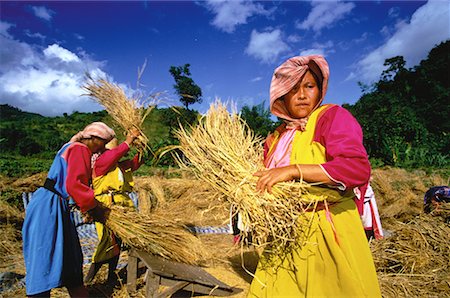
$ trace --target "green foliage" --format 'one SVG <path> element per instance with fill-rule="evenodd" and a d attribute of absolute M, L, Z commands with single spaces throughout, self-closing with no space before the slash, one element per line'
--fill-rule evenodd
<path fill-rule="evenodd" d="M 76 112 L 69 116 L 59 117 L 45 117 L 35 114 L 24 112 L 8 105 L 0 105 L 1 118 L 0 121 L 0 151 L 4 154 L 15 154 L 23 156 L 29 156 L 39 154 L 48 154 L 50 151 L 54 153 L 76 133 L 81 130 L 88 124 L 95 121 L 103 121 L 107 123 L 111 123 L 110 118 L 105 111 L 90 113 L 82 113 Z"/>
<path fill-rule="evenodd" d="M 159 111 L 159 123 L 165 126 L 168 130 L 167 134 L 164 138 L 160 138 L 154 141 L 151 145 L 152 151 L 159 156 L 155 156 L 154 163 L 155 165 L 167 167 L 168 166 L 176 166 L 175 162 L 171 154 L 166 154 L 160 157 L 158 153 L 166 147 L 179 144 L 177 139 L 175 138 L 174 133 L 176 129 L 180 128 L 180 125 L 186 128 L 195 125 L 199 121 L 200 115 L 197 111 L 191 110 L 186 109 L 181 107 L 171 107 L 173 108 L 161 109 Z M 178 154 L 182 154 L 179 151 Z"/>
<path fill-rule="evenodd" d="M 190 69 L 189 71 L 190 64 L 185 64 L 184 66 L 180 66 L 176 67 L 175 66 L 171 66 L 169 71 L 173 77 L 176 83 L 174 87 L 177 93 L 180 97 L 180 101 L 185 105 L 186 109 L 188 109 L 188 105 L 195 103 L 201 103 L 202 99 L 201 100 L 202 93 L 201 89 L 193 80 L 190 76 L 191 76 Z"/>
<path fill-rule="evenodd" d="M 381 77 L 383 81 L 388 81 L 390 80 L 394 77 L 401 72 L 405 71 L 405 67 L 404 67 L 406 63 L 403 57 L 401 56 L 395 56 L 397 57 L 390 58 L 385 60 L 384 66 L 387 66 L 388 68 L 382 72 Z"/>
<path fill-rule="evenodd" d="M 260 104 L 250 108 L 249 106 L 244 106 L 241 111 L 241 115 L 242 119 L 246 121 L 247 125 L 254 131 L 255 135 L 265 138 L 270 133 L 275 129 L 278 123 L 274 123 L 271 119 L 271 115 L 270 110 L 264 107 L 264 101 Z"/>
<path fill-rule="evenodd" d="M 371 158 L 382 164 L 408 168 L 421 167 L 445 167 L 449 165 L 448 153 L 450 148 L 450 143 L 448 135 L 450 130 L 449 109 L 448 99 L 450 98 L 450 78 L 448 74 L 450 67 L 450 41 L 445 41 L 431 50 L 427 59 L 423 60 L 419 65 L 411 69 L 404 69 L 405 61 L 400 55 L 386 60 L 385 65 L 387 69 L 382 73 L 379 81 L 370 87 L 361 84 L 364 94 L 355 105 L 345 105 L 359 121 L 363 129 L 365 146 Z"/>
<path fill-rule="evenodd" d="M 46 117 L 21 111 L 16 108 L 6 105 L 0 105 L 1 116 L 0 121 L 0 173 L 10 177 L 17 177 L 48 170 L 56 153 L 64 143 L 68 142 L 73 135 L 84 128 L 88 124 L 95 121 L 103 121 L 112 127 L 115 131 L 119 141 L 124 141 L 125 135 L 122 128 L 115 125 L 106 111 L 90 113 L 82 113 L 76 112 L 70 115 L 65 114 L 61 117 Z M 194 125 L 200 116 L 197 111 L 188 110 L 181 107 L 175 108 L 155 109 L 148 115 L 143 124 L 143 129 L 148 138 L 151 151 L 145 162 L 147 166 L 174 166 L 175 162 L 169 153 L 158 159 L 155 155 L 158 151 L 167 146 L 178 144 L 172 132 L 181 125 Z"/>
<path fill-rule="evenodd" d="M 161 109 L 160 112 L 160 119 L 161 123 L 170 128 L 171 133 L 176 129 L 177 129 L 182 125 L 183 127 L 187 126 L 194 125 L 198 122 L 200 115 L 197 111 L 191 110 L 186 109 L 181 107 L 171 107 L 173 108 Z"/>
<path fill-rule="evenodd" d="M 23 157 L 19 155 L 11 155 L 2 153 L 0 156 L 0 166 L 1 174 L 8 177 L 16 177 L 29 176 L 38 173 L 46 171 L 51 167 L 52 160 L 44 157 Z"/>

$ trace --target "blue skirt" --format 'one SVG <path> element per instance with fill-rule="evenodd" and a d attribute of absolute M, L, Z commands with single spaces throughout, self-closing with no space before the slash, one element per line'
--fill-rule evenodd
<path fill-rule="evenodd" d="M 67 200 L 61 198 L 52 192 L 44 188 L 39 188 L 34 194 L 26 210 L 26 214 L 22 230 L 23 244 L 23 249 L 26 271 L 26 291 L 27 295 L 32 295 L 47 291 L 51 289 L 64 286 L 69 287 L 79 287 L 83 284 L 82 260 L 83 260 L 81 248 L 75 226 L 72 218 Z"/>

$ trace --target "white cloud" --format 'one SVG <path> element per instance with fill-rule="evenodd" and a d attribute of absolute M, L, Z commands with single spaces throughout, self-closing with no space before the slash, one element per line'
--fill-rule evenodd
<path fill-rule="evenodd" d="M 315 42 L 311 44 L 311 48 L 307 49 L 302 49 L 299 54 L 300 56 L 313 55 L 318 55 L 327 56 L 327 54 L 333 53 L 335 52 L 334 47 L 334 43 L 330 40 L 327 41 L 323 43 Z"/>
<path fill-rule="evenodd" d="M 301 56 L 314 55 L 320 55 L 325 56 L 325 54 L 324 49 L 313 48 L 311 49 L 302 50 L 299 55 Z"/>
<path fill-rule="evenodd" d="M 392 18 L 397 18 L 399 16 L 400 10 L 398 7 L 393 7 L 391 8 L 390 8 L 388 12 L 388 16 Z"/>
<path fill-rule="evenodd" d="M 449 5 L 447 1 L 429 1 L 418 9 L 412 16 L 410 22 L 401 22 L 396 25 L 396 30 L 388 40 L 384 44 L 373 51 L 360 60 L 356 65 L 353 75 L 367 83 L 377 80 L 380 76 L 385 67 L 383 65 L 385 60 L 397 56 L 403 56 L 406 62 L 406 67 L 411 67 L 418 64 L 420 60 L 424 59 L 432 48 L 441 42 L 450 39 L 450 18 Z M 350 75 L 347 80 L 351 79 Z"/>
<path fill-rule="evenodd" d="M 28 30 L 24 30 L 24 32 L 26 36 L 40 40 L 42 42 L 46 41 L 45 40 L 45 36 L 39 33 L 32 33 Z"/>
<path fill-rule="evenodd" d="M 206 7 L 215 14 L 212 24 L 219 29 L 224 31 L 228 33 L 232 33 L 238 25 L 246 24 L 248 19 L 249 18 L 254 15 L 268 15 L 271 13 L 264 9 L 262 5 L 251 1 L 241 0 L 232 1 L 220 0 L 207 0 L 205 4 Z"/>
<path fill-rule="evenodd" d="M 273 62 L 282 54 L 290 50 L 289 46 L 282 40 L 282 33 L 278 28 L 270 32 L 264 32 L 260 33 L 255 30 L 252 31 L 250 39 L 249 44 L 245 51 L 248 55 L 260 60 L 264 63 L 269 63 Z"/>
<path fill-rule="evenodd" d="M 293 35 L 289 35 L 287 39 L 288 42 L 291 43 L 297 43 L 301 41 L 302 40 L 301 36 L 294 34 Z"/>
<path fill-rule="evenodd" d="M 262 77 L 258 76 L 259 77 L 256 77 L 250 80 L 250 82 L 257 82 L 262 80 Z"/>
<path fill-rule="evenodd" d="M 0 61 L 0 100 L 2 104 L 9 104 L 25 111 L 37 113 L 48 116 L 61 115 L 66 112 L 70 114 L 75 111 L 90 112 L 102 108 L 87 96 L 80 96 L 86 93 L 81 87 L 85 81 L 85 72 L 93 73 L 98 76 L 107 77 L 101 69 L 103 62 L 95 61 L 82 53 L 78 55 L 56 44 L 51 45 L 43 49 L 14 39 L 2 34 L 0 38 Z M 6 26 L 1 21 L 0 28 Z"/>
<path fill-rule="evenodd" d="M 36 16 L 47 21 L 50 21 L 55 13 L 55 12 L 43 6 L 32 6 L 31 8 L 35 16 Z"/>
<path fill-rule="evenodd" d="M 52 58 L 60 59 L 61 61 L 66 62 L 70 62 L 74 61 L 75 62 L 79 62 L 80 60 L 77 55 L 73 53 L 68 50 L 63 48 L 56 44 L 55 44 L 48 46 L 43 52 L 46 57 L 51 59 Z"/>
<path fill-rule="evenodd" d="M 311 1 L 312 9 L 307 18 L 302 22 L 297 23 L 296 27 L 299 29 L 303 29 L 307 30 L 310 29 L 316 32 L 320 32 L 324 28 L 332 27 L 336 22 L 344 18 L 355 6 L 355 4 L 346 2 L 336 1 Z"/>
<path fill-rule="evenodd" d="M 84 40 L 85 39 L 84 36 L 81 35 L 77 33 L 74 33 L 74 37 L 79 40 Z"/>
<path fill-rule="evenodd" d="M 15 25 L 9 23 L 0 21 L 0 36 L 4 36 L 5 37 L 10 38 L 11 36 L 8 32 L 9 29 Z"/>
<path fill-rule="evenodd" d="M 324 43 L 322 43 L 316 42 L 312 43 L 312 46 L 315 48 L 327 49 L 335 47 L 334 46 L 334 45 L 333 41 L 329 40 Z"/>

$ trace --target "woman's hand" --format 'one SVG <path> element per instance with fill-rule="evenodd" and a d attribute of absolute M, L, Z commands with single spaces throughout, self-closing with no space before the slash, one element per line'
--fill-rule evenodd
<path fill-rule="evenodd" d="M 295 165 L 288 166 L 266 170 L 258 171 L 252 175 L 259 177 L 256 187 L 257 191 L 262 193 L 266 190 L 268 193 L 272 193 L 272 186 L 277 183 L 282 182 L 293 180 L 297 178 L 299 174 L 297 169 Z"/>
<path fill-rule="evenodd" d="M 141 134 L 139 130 L 137 128 L 133 127 L 128 131 L 128 133 L 125 141 L 130 145 L 134 142 L 134 140 L 140 136 Z"/>
<path fill-rule="evenodd" d="M 98 202 L 97 201 L 97 206 L 87 211 L 87 215 L 85 218 L 89 223 L 89 219 L 90 221 L 94 221 L 99 222 L 104 224 L 108 218 L 111 210 L 102 203 Z"/>

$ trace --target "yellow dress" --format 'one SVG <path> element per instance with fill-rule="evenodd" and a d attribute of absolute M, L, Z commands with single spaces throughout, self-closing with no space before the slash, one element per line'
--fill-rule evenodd
<path fill-rule="evenodd" d="M 103 176 L 99 176 L 93 179 L 93 188 L 97 200 L 108 206 L 116 204 L 128 207 L 133 207 L 134 205 L 127 193 L 128 192 L 132 191 L 134 183 L 132 177 L 132 171 L 130 170 L 122 171 L 118 165 Z M 112 231 L 99 222 L 95 222 L 99 242 L 92 258 L 92 263 L 100 263 L 108 260 L 116 256 L 120 253 L 120 248 L 121 242 Z"/>
<path fill-rule="evenodd" d="M 294 250 L 282 259 L 277 256 L 271 256 L 271 262 L 275 262 L 275 266 L 268 268 L 268 255 L 262 255 L 247 297 L 381 297 L 377 276 L 370 249 L 365 236 L 360 217 L 353 199 L 353 194 L 340 195 L 340 199 L 329 207 L 331 218 L 327 219 L 326 209 L 308 213 L 311 222 L 306 224 L 311 225 L 307 238 L 307 244 Z M 312 141 L 318 116 L 324 106 L 313 112 L 308 121 L 305 132 L 297 131 L 294 137 L 290 164 L 321 164 L 325 162 L 325 149 L 321 144 Z"/>

